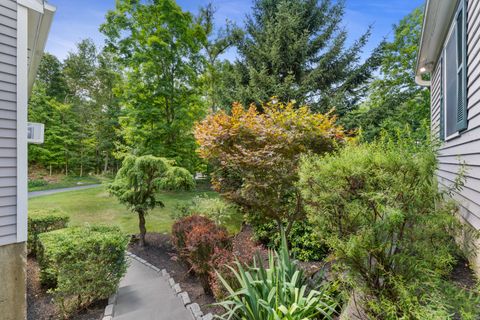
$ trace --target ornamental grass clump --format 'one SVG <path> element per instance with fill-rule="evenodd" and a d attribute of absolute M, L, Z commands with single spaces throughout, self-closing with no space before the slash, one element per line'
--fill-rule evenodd
<path fill-rule="evenodd" d="M 227 311 L 219 318 L 224 319 L 253 320 L 275 320 L 332 319 L 336 313 L 337 302 L 325 284 L 315 290 L 310 290 L 307 286 L 305 277 L 301 269 L 297 266 L 296 262 L 290 259 L 285 236 L 283 236 L 279 252 L 271 251 L 268 257 L 268 267 L 264 266 L 261 260 L 256 258 L 252 267 L 245 267 L 238 260 L 235 266 L 230 268 L 235 277 L 239 290 L 232 289 L 229 283 L 219 273 L 218 276 L 227 290 L 229 295 L 225 300 L 219 303 Z"/>

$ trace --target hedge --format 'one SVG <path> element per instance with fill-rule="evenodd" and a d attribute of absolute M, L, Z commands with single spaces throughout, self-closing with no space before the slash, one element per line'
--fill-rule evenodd
<path fill-rule="evenodd" d="M 103 226 L 84 226 L 63 229 L 41 234 L 39 238 L 37 258 L 40 266 L 40 278 L 43 285 L 50 287 L 54 297 L 54 301 L 62 312 L 65 317 L 76 311 L 86 307 L 95 301 L 107 298 L 116 291 L 120 280 L 127 270 L 127 262 L 125 256 L 125 251 L 129 240 L 118 228 Z"/>
<path fill-rule="evenodd" d="M 38 236 L 43 233 L 67 227 L 69 220 L 69 216 L 63 212 L 57 209 L 41 209 L 29 211 L 28 218 L 28 249 L 31 254 L 36 255 L 38 239 Z"/>

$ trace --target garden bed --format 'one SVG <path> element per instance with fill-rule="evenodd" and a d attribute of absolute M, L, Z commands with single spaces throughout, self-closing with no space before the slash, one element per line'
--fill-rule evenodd
<path fill-rule="evenodd" d="M 166 234 L 152 233 L 147 233 L 146 238 L 147 245 L 143 248 L 136 242 L 129 245 L 129 251 L 147 261 L 160 269 L 166 269 L 175 282 L 180 284 L 181 288 L 189 294 L 192 303 L 197 303 L 201 306 L 202 310 L 205 314 L 210 312 L 216 314 L 222 313 L 222 308 L 210 305 L 216 302 L 213 296 L 205 294 L 202 286 L 199 280 L 188 272 L 189 271 L 186 265 L 178 259 L 177 254 L 170 241 L 170 235 Z"/>
<path fill-rule="evenodd" d="M 27 263 L 27 320 L 52 320 L 61 319 L 52 300 L 52 295 L 50 294 L 41 286 L 39 276 L 39 267 L 37 261 L 33 258 L 29 257 Z M 107 304 L 107 300 L 103 300 L 98 302 L 71 318 L 73 320 L 98 320 L 102 319 L 105 308 Z"/>

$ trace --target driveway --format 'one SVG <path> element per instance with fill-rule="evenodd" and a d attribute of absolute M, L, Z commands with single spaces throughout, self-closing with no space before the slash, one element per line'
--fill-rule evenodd
<path fill-rule="evenodd" d="M 93 184 L 91 185 L 87 185 L 71 187 L 67 188 L 53 189 L 49 190 L 37 191 L 29 192 L 28 195 L 29 198 L 48 195 L 65 192 L 72 191 L 94 188 L 102 185 L 100 184 Z"/>

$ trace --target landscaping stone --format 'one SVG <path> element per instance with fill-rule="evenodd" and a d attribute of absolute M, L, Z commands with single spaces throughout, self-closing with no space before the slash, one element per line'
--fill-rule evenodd
<path fill-rule="evenodd" d="M 176 294 L 180 294 L 178 293 L 182 292 L 180 285 L 180 283 L 179 285 L 178 283 L 174 285 L 173 288 Z"/>
<path fill-rule="evenodd" d="M 209 313 L 201 318 L 203 319 L 201 320 L 213 320 L 213 314 Z"/>
<path fill-rule="evenodd" d="M 182 300 L 185 306 L 186 305 L 191 303 L 191 302 L 190 298 L 187 292 L 180 292 L 178 295 Z"/>
<path fill-rule="evenodd" d="M 105 309 L 104 315 L 107 316 L 113 316 L 113 310 L 114 306 L 113 304 L 109 304 Z"/>

